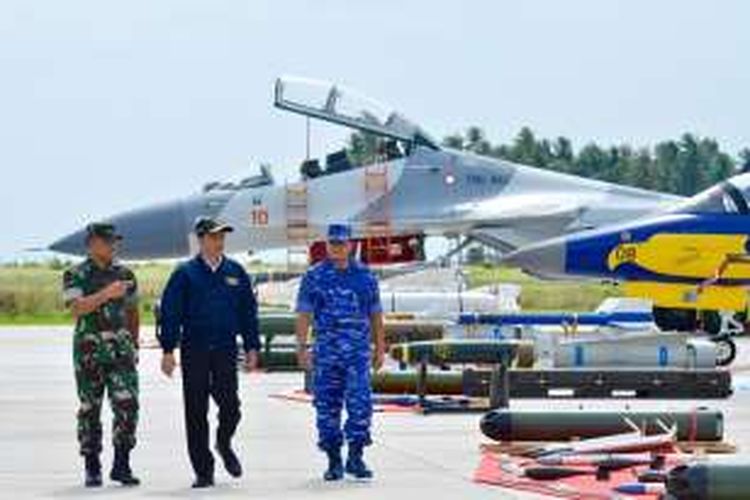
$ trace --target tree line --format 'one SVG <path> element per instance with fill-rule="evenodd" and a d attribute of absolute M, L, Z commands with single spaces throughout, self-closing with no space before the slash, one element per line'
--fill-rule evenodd
<path fill-rule="evenodd" d="M 615 183 L 687 196 L 694 194 L 745 169 L 750 169 L 750 149 L 743 149 L 736 159 L 721 149 L 716 139 L 685 133 L 677 140 L 662 141 L 651 147 L 635 147 L 628 144 L 604 146 L 591 142 L 577 150 L 570 139 L 563 137 L 553 139 L 537 138 L 531 128 L 523 127 L 509 144 L 491 142 L 480 127 L 472 126 L 463 132 L 450 135 L 443 139 L 442 144 L 447 147 L 522 164 Z M 357 132 L 350 137 L 348 149 L 358 164 L 369 157 L 377 143 L 377 139 Z"/>

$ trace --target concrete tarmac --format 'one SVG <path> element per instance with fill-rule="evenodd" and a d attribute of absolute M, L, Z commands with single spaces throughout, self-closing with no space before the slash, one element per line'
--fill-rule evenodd
<path fill-rule="evenodd" d="M 159 373 L 159 350 L 142 349 L 140 362 L 142 411 L 138 432 L 139 443 L 133 454 L 133 467 L 144 483 L 139 488 L 125 489 L 106 482 L 104 488 L 86 491 L 82 485 L 82 465 L 75 438 L 75 414 L 77 406 L 73 377 L 71 349 L 71 328 L 50 327 L 0 328 L 0 451 L 0 498 L 283 498 L 428 498 L 432 499 L 453 498 L 540 498 L 472 483 L 471 478 L 480 456 L 478 446 L 484 440 L 478 429 L 479 415 L 447 415 L 377 414 L 374 419 L 374 444 L 366 455 L 377 476 L 371 483 L 342 482 L 330 485 L 319 479 L 326 460 L 315 447 L 314 418 L 311 406 L 269 398 L 270 394 L 287 392 L 302 386 L 302 374 L 241 374 L 240 383 L 243 417 L 234 443 L 246 469 L 244 477 L 235 481 L 226 474 L 217 459 L 216 488 L 196 493 L 189 488 L 192 478 L 185 445 L 179 374 L 169 380 Z M 512 405 L 522 407 L 557 406 L 675 408 L 686 408 L 701 404 L 725 409 L 729 439 L 745 449 L 750 443 L 750 377 L 742 374 L 750 365 L 743 351 L 738 364 L 737 391 L 730 400 L 714 402 L 678 401 L 513 401 Z M 103 419 L 105 427 L 105 452 L 103 456 L 106 473 L 111 463 L 110 414 L 105 404 Z M 215 429 L 214 408 L 211 429 Z"/>

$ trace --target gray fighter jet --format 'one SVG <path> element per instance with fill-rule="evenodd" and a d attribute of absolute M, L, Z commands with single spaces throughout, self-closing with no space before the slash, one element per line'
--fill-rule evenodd
<path fill-rule="evenodd" d="M 344 126 L 378 138 L 381 147 L 376 162 L 362 166 L 352 166 L 345 151 L 329 154 L 324 166 L 315 160 L 304 161 L 300 181 L 277 184 L 268 171 L 238 184 L 210 183 L 201 192 L 185 198 L 109 217 L 125 237 L 119 254 L 125 259 L 179 258 L 195 251 L 190 234 L 193 221 L 199 215 L 217 216 L 236 227 L 227 242 L 229 252 L 257 251 L 276 248 L 313 247 L 322 240 L 326 225 L 332 222 L 349 222 L 363 249 L 368 251 L 370 262 L 384 263 L 409 261 L 422 257 L 415 249 L 428 235 L 457 235 L 507 253 L 541 240 L 640 217 L 676 201 L 675 196 L 596 181 L 492 159 L 442 147 L 421 128 L 397 112 L 337 85 L 295 78 L 278 78 L 275 87 L 275 106 L 280 109 Z M 83 254 L 83 232 L 75 232 L 56 241 L 49 249 L 69 254 Z"/>

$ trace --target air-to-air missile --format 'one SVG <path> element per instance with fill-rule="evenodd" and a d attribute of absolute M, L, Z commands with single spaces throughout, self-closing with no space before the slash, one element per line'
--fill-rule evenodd
<path fill-rule="evenodd" d="M 532 466 L 524 469 L 524 475 L 530 479 L 545 481 L 552 481 L 572 477 L 586 475 L 596 475 L 598 480 L 605 480 L 609 478 L 608 470 L 595 467 L 583 468 L 548 466 Z"/>
<path fill-rule="evenodd" d="M 464 313 L 459 316 L 458 323 L 463 325 L 488 324 L 499 326 L 522 326 L 526 325 L 541 326 L 575 325 L 584 326 L 608 326 L 638 323 L 652 323 L 654 318 L 652 313 L 647 311 L 616 311 L 612 312 L 583 312 L 579 313 L 571 312 L 509 313 L 503 314 L 491 313 Z"/>
<path fill-rule="evenodd" d="M 750 496 L 750 457 L 728 457 L 726 458 L 712 458 L 708 460 L 678 466 L 670 470 L 667 479 L 667 493 L 673 498 L 679 500 L 687 499 L 692 500 L 747 500 Z"/>
<path fill-rule="evenodd" d="M 527 455 L 536 458 L 544 456 L 567 454 L 590 454 L 623 453 L 656 452 L 671 448 L 676 440 L 676 428 L 674 427 L 659 434 L 645 435 L 637 430 L 629 432 L 594 438 L 585 439 L 578 441 L 561 444 L 553 444 L 528 451 Z"/>
<path fill-rule="evenodd" d="M 444 340 L 404 343 L 391 346 L 390 351 L 390 357 L 402 363 L 411 364 L 424 362 L 429 364 L 440 365 L 452 363 L 509 363 L 516 355 L 521 345 L 530 345 L 530 342 L 514 340 L 485 340 L 463 339 L 446 339 Z"/>
<path fill-rule="evenodd" d="M 720 411 L 704 408 L 697 408 L 692 410 L 661 411 L 647 410 L 636 411 L 630 410 L 554 410 L 548 409 L 536 410 L 500 409 L 488 412 L 481 420 L 480 427 L 485 436 L 498 441 L 563 441 L 575 438 L 592 438 L 612 435 L 629 431 L 631 427 L 628 421 L 636 424 L 648 434 L 658 433 L 662 431 L 659 421 L 669 426 L 676 426 L 678 441 L 722 441 L 724 432 L 723 415 Z"/>
<path fill-rule="evenodd" d="M 661 467 L 664 463 L 664 459 L 662 455 L 642 454 L 617 454 L 610 453 L 606 454 L 560 455 L 543 456 L 536 459 L 538 464 L 548 466 L 590 466 L 603 467 L 612 470 L 642 465 L 650 465 L 655 468 Z"/>
<path fill-rule="evenodd" d="M 613 490 L 618 493 L 633 495 L 662 494 L 666 492 L 666 488 L 663 484 L 655 483 L 645 483 L 636 482 L 632 483 L 625 483 L 614 487 Z"/>

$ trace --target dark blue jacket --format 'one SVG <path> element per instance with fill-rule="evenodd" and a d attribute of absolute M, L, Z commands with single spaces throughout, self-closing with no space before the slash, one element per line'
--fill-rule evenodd
<path fill-rule="evenodd" d="M 161 305 L 161 331 L 160 342 L 164 352 L 172 352 L 180 342 L 182 349 L 209 350 L 237 350 L 237 335 L 242 335 L 244 350 L 258 350 L 260 346 L 257 315 L 257 304 L 248 274 L 240 264 L 233 260 L 224 257 L 218 269 L 214 273 L 201 256 L 197 256 L 179 265 L 171 275 L 162 296 Z"/>

